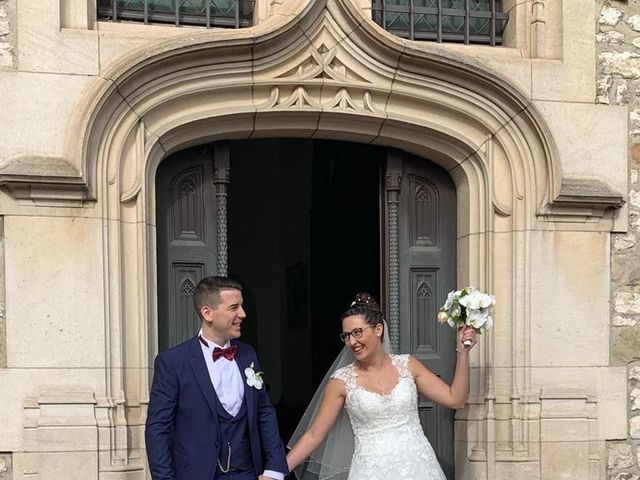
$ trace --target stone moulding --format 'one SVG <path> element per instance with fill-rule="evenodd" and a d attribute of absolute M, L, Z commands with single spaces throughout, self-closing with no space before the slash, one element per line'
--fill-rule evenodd
<path fill-rule="evenodd" d="M 625 204 L 624 195 L 611 188 L 607 183 L 595 178 L 566 177 L 562 179 L 560 190 L 556 197 L 550 202 L 537 214 L 544 219 L 551 220 L 558 218 L 568 219 L 574 217 L 580 219 L 587 217 L 602 218 L 608 210 L 621 208 Z"/>
<path fill-rule="evenodd" d="M 132 201 L 140 191 L 151 151 L 159 150 L 164 157 L 180 146 L 169 144 L 169 138 L 179 132 L 181 146 L 226 137 L 221 135 L 198 139 L 185 131 L 189 124 L 224 115 L 246 115 L 277 110 L 291 112 L 317 112 L 319 123 L 327 113 L 362 116 L 378 122 L 379 127 L 369 134 L 370 141 L 384 143 L 382 132 L 393 122 L 422 127 L 463 143 L 467 153 L 453 162 L 463 163 L 474 157 L 483 162 L 482 144 L 489 136 L 500 142 L 509 128 L 509 149 L 518 148 L 520 158 L 511 161 L 536 164 L 529 180 L 535 182 L 537 212 L 543 220 L 565 221 L 579 210 L 584 217 L 601 218 L 609 207 L 601 208 L 604 197 L 595 189 L 585 189 L 579 194 L 564 194 L 569 181 L 563 178 L 554 142 L 545 122 L 527 97 L 477 61 L 455 52 L 445 57 L 438 50 L 422 45 L 418 48 L 389 34 L 364 17 L 350 0 L 318 0 L 301 7 L 297 15 L 282 18 L 274 29 L 262 32 L 259 26 L 252 32 L 206 32 L 188 40 L 176 39 L 132 53 L 101 76 L 85 95 L 84 108 L 72 121 L 66 149 L 67 158 L 36 159 L 23 157 L 0 170 L 0 185 L 15 198 L 44 201 L 83 202 L 100 199 L 99 170 L 103 165 L 114 173 L 127 163 L 127 142 L 136 144 L 137 178 L 130 180 L 120 193 L 123 201 Z M 244 90 L 252 92 L 245 103 L 211 105 L 206 109 L 184 113 L 181 119 L 174 110 L 165 122 L 158 122 L 158 116 L 168 113 L 169 104 L 197 95 L 223 99 Z M 477 138 L 462 138 L 460 128 L 466 124 L 477 130 Z M 251 131 L 233 133 L 233 138 L 251 138 L 256 132 L 256 123 Z M 457 124 L 439 121 L 457 115 L 463 120 Z M 503 214 L 510 212 L 510 205 L 496 202 Z M 531 162 L 527 157 L 543 158 L 542 162 Z M 143 131 L 142 141 L 131 138 Z M 290 135 L 300 136 L 293 127 Z"/>
<path fill-rule="evenodd" d="M 269 110 L 296 110 L 294 109 L 338 111 L 364 114 L 368 116 L 375 115 L 380 115 L 373 103 L 372 96 L 370 91 L 358 92 L 354 92 L 359 95 L 356 101 L 353 94 L 355 89 L 348 89 L 343 87 L 331 98 L 321 104 L 308 94 L 303 86 L 297 86 L 289 96 L 282 98 L 279 87 L 272 87 L 268 100 L 258 107 L 258 111 Z M 361 96 L 362 100 L 358 100 Z"/>
<path fill-rule="evenodd" d="M 21 156 L 14 159 L 0 169 L 0 187 L 15 198 L 23 200 L 31 200 L 45 203 L 49 201 L 82 202 L 96 200 L 90 194 L 86 181 L 80 172 L 64 158 L 56 157 L 28 156 Z"/>
<path fill-rule="evenodd" d="M 101 165 L 127 164 L 123 149 L 135 132 L 143 139 L 136 139 L 137 176 L 121 192 L 122 201 L 132 201 L 140 191 L 144 177 L 145 158 L 156 147 L 165 155 L 176 149 L 165 138 L 192 122 L 225 114 L 277 111 L 318 113 L 320 122 L 325 112 L 354 114 L 379 120 L 379 128 L 369 137 L 376 142 L 390 121 L 420 126 L 456 137 L 456 126 L 438 125 L 437 116 L 463 116 L 483 135 L 500 139 L 502 129 L 509 127 L 526 142 L 535 137 L 534 147 L 511 145 L 521 150 L 520 155 L 542 157 L 541 167 L 536 167 L 537 217 L 544 221 L 571 221 L 577 217 L 598 221 L 608 210 L 621 207 L 621 196 L 598 181 L 563 178 L 551 133 L 529 99 L 476 61 L 454 52 L 447 56 L 422 44 L 419 49 L 383 30 L 365 18 L 350 0 L 319 0 L 300 7 L 296 15 L 282 18 L 277 26 L 268 31 L 259 26 L 253 31 L 203 33 L 188 40 L 176 39 L 132 53 L 108 71 L 86 93 L 83 110 L 72 120 L 65 158 L 57 157 L 22 156 L 0 169 L 0 186 L 15 198 L 40 202 L 84 202 L 99 199 L 98 171 Z M 223 98 L 244 87 L 253 91 L 245 106 L 211 108 L 159 125 L 148 120 L 161 112 L 173 99 L 202 94 Z M 482 148 L 482 139 L 463 139 L 468 157 L 453 161 L 465 162 Z M 507 217 L 512 207 L 496 200 L 496 209 Z M 182 145 L 199 141 L 193 138 L 183 138 Z M 255 129 L 244 134 L 245 139 L 255 134 Z M 263 91 L 268 92 L 266 99 L 259 95 Z"/>
<path fill-rule="evenodd" d="M 542 389 L 540 396 L 541 407 L 540 418 L 541 463 L 556 475 L 589 480 L 597 480 L 602 478 L 600 471 L 604 454 L 604 443 L 598 439 L 598 431 L 597 399 L 595 394 L 587 389 L 577 388 L 547 387 Z M 557 449 L 557 440 L 565 435 L 570 432 L 568 436 L 573 437 L 572 449 Z M 572 460 L 577 456 L 584 460 L 578 464 L 572 464 Z"/>
<path fill-rule="evenodd" d="M 115 399 L 98 398 L 93 391 L 51 391 L 45 390 L 38 394 L 26 398 L 24 404 L 24 433 L 26 452 L 47 451 L 49 455 L 46 463 L 28 453 L 19 452 L 21 463 L 20 478 L 55 478 L 55 471 L 61 471 L 79 456 L 90 458 L 92 469 L 108 470 L 124 472 L 141 471 L 143 463 L 138 459 L 127 459 L 127 443 L 120 440 L 126 437 L 127 422 L 124 410 L 125 402 L 122 393 Z"/>

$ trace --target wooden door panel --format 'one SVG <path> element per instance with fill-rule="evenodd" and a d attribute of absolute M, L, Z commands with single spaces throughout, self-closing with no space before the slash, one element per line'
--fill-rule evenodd
<path fill-rule="evenodd" d="M 440 213 L 439 197 L 437 187 L 430 181 L 420 176 L 411 173 L 407 177 L 408 184 L 406 189 L 407 199 L 409 210 L 408 214 L 410 242 L 410 248 L 425 248 L 424 253 L 437 253 L 428 249 L 428 247 L 438 247 L 441 233 L 438 221 Z"/>
<path fill-rule="evenodd" d="M 194 309 L 192 297 L 198 282 L 203 276 L 215 274 L 216 264 L 216 234 L 215 215 L 216 207 L 213 177 L 213 160 L 209 149 L 195 147 L 172 155 L 163 161 L 158 170 L 156 178 L 158 267 L 158 331 L 159 351 L 171 347 L 193 336 L 200 328 L 200 321 Z"/>
<path fill-rule="evenodd" d="M 432 358 L 438 354 L 438 339 L 437 324 L 433 322 L 423 320 L 431 317 L 435 307 L 437 310 L 437 280 L 438 270 L 434 268 L 415 268 L 410 270 L 411 292 L 410 330 L 411 352 L 421 358 Z"/>
<path fill-rule="evenodd" d="M 456 231 L 456 196 L 453 182 L 445 171 L 426 160 L 403 153 L 402 158 L 402 177 L 398 211 L 400 274 L 400 348 L 403 353 L 410 353 L 420 360 L 433 372 L 447 382 L 451 382 L 455 365 L 455 331 L 437 322 L 438 307 L 443 304 L 449 291 L 455 287 Z M 448 478 L 454 479 L 453 411 L 437 405 L 422 397 L 419 402 L 419 413 L 425 433 L 429 439 Z"/>
<path fill-rule="evenodd" d="M 168 196 L 171 200 L 169 206 L 171 224 L 169 228 L 171 246 L 176 246 L 180 244 L 187 245 L 202 246 L 206 243 L 205 234 L 205 203 L 206 195 L 205 190 L 207 182 L 207 170 L 204 163 L 193 166 L 180 171 L 170 183 Z"/>
<path fill-rule="evenodd" d="M 172 315 L 166 325 L 168 331 L 166 336 L 167 342 L 167 347 L 178 344 L 194 335 L 199 329 L 200 325 L 200 321 L 193 305 L 193 294 L 195 291 L 195 287 L 204 274 L 205 268 L 205 264 L 189 263 L 181 263 L 177 262 L 171 264 L 170 287 L 170 296 L 169 303 L 173 308 L 171 312 Z"/>

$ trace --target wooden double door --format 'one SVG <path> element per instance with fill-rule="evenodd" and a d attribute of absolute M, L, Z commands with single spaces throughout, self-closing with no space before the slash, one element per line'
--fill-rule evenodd
<path fill-rule="evenodd" d="M 158 267 L 158 343 L 161 351 L 193 336 L 201 326 L 191 301 L 196 282 L 205 275 L 228 274 L 242 281 L 248 318 L 243 327 L 243 339 L 256 346 L 263 366 L 270 366 L 267 380 L 285 442 L 340 348 L 338 318 L 358 291 L 368 291 L 381 300 L 391 326 L 392 343 L 397 351 L 414 355 L 435 373 L 450 383 L 455 365 L 454 331 L 436 322 L 437 310 L 455 284 L 456 234 L 456 198 L 454 185 L 445 171 L 426 160 L 396 150 L 345 142 L 314 140 L 274 139 L 214 143 L 179 152 L 162 161 L 156 176 Z M 420 419 L 448 478 L 454 478 L 453 412 L 420 398 Z"/>

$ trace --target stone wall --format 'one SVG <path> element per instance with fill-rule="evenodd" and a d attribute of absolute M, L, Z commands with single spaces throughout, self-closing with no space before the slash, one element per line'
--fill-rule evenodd
<path fill-rule="evenodd" d="M 12 477 L 12 468 L 11 455 L 6 453 L 0 453 L 0 480 L 10 480 Z"/>
<path fill-rule="evenodd" d="M 612 480 L 640 480 L 640 246 L 639 242 L 640 228 L 640 185 L 638 174 L 640 167 L 640 0 L 598 2 L 599 11 L 597 41 L 598 56 L 597 103 L 623 105 L 628 107 L 629 117 L 629 187 L 627 204 L 629 209 L 629 233 L 615 235 L 612 242 L 612 298 L 611 361 L 613 365 L 625 365 L 628 369 L 628 405 L 629 425 L 627 439 L 611 442 L 608 446 L 608 478 Z"/>
<path fill-rule="evenodd" d="M 0 368 L 7 368 L 7 353 L 6 330 L 5 303 L 5 249 L 4 226 L 4 217 L 0 217 Z"/>
<path fill-rule="evenodd" d="M 12 68 L 14 60 L 10 24 L 10 0 L 0 0 L 0 68 L 5 67 Z"/>

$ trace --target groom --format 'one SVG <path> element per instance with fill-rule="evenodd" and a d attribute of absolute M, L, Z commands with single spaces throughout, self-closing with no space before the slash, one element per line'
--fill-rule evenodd
<path fill-rule="evenodd" d="M 224 277 L 205 277 L 199 283 L 194 294 L 194 305 L 202 321 L 199 335 L 158 355 L 155 361 L 155 370 L 150 395 L 145 434 L 148 461 L 153 480 L 282 480 L 287 471 L 284 448 L 280 438 L 274 409 L 260 381 L 254 383 L 253 377 L 260 369 L 255 350 L 247 344 L 236 340 L 241 334 L 241 326 L 246 315 L 243 308 L 242 287 L 237 281 Z"/>

